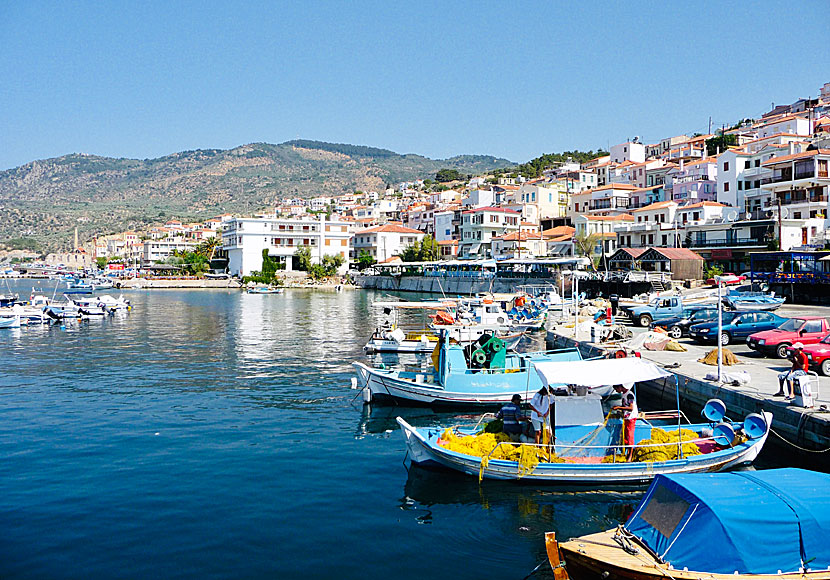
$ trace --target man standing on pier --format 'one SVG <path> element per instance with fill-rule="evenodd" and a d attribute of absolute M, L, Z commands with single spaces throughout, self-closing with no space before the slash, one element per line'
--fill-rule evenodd
<path fill-rule="evenodd" d="M 547 419 L 550 412 L 550 393 L 547 387 L 543 386 L 532 398 L 530 402 L 531 410 L 531 421 L 535 434 L 535 442 L 538 446 L 541 442 L 541 435 L 543 429 L 547 430 L 550 437 L 550 423 Z"/>

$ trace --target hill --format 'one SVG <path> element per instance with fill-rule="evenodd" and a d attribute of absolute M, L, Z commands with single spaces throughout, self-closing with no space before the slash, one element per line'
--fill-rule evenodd
<path fill-rule="evenodd" d="M 417 179 L 433 178 L 439 169 L 450 168 L 465 174 L 480 174 L 495 168 L 513 165 L 510 161 L 494 157 L 465 155 L 439 160 L 412 154 L 401 155 L 386 149 L 302 140 L 295 140 L 280 144 L 256 143 L 225 150 L 211 149 L 180 152 L 156 159 L 113 158 L 82 154 L 71 154 L 56 158 L 36 161 L 0 173 L 0 207 L 5 217 L 0 223 L 0 242 L 35 243 L 47 249 L 70 245 L 74 228 L 78 227 L 81 239 L 128 229 L 137 229 L 173 217 L 197 220 L 219 213 L 252 211 L 274 204 L 279 198 L 329 196 L 361 190 L 383 190 L 387 184 Z"/>

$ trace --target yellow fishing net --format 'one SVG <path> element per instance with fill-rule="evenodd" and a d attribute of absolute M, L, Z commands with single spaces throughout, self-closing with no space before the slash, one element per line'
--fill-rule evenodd
<path fill-rule="evenodd" d="M 669 431 L 654 427 L 651 432 L 651 438 L 639 442 L 638 447 L 634 449 L 634 461 L 657 462 L 678 459 L 678 439 L 683 442 L 682 447 L 683 457 L 702 454 L 700 450 L 696 444 L 688 442 L 699 438 L 698 434 L 688 429 L 681 429 L 679 433 L 676 429 Z M 658 445 L 654 447 L 645 447 L 650 445 Z"/>
<path fill-rule="evenodd" d="M 475 435 L 467 435 L 459 436 L 451 429 L 446 429 L 441 436 L 442 446 L 446 449 L 460 453 L 481 458 L 479 480 L 483 478 L 483 472 L 491 459 L 514 461 L 518 463 L 518 474 L 519 478 L 531 473 L 540 462 L 559 463 L 566 461 L 550 451 L 545 447 L 538 447 L 526 444 L 512 443 L 508 435 L 501 433 L 482 433 Z M 548 441 L 547 431 L 543 431 L 542 445 L 547 445 Z"/>

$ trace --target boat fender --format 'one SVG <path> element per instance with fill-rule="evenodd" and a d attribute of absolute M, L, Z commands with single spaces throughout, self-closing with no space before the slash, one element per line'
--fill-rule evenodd
<path fill-rule="evenodd" d="M 504 316 L 498 316 L 497 319 L 496 319 L 499 324 L 503 324 L 507 321 L 506 320 Z"/>
<path fill-rule="evenodd" d="M 622 349 L 620 349 L 614 352 L 614 358 L 620 359 L 625 358 L 627 357 L 627 353 Z"/>

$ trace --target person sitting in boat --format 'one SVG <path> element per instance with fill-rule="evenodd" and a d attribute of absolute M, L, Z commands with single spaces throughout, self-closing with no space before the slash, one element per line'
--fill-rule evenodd
<path fill-rule="evenodd" d="M 546 429 L 550 437 L 551 433 L 550 420 L 548 420 L 551 406 L 550 393 L 548 386 L 543 386 L 532 398 L 530 402 L 531 412 L 530 420 L 534 431 L 535 443 L 540 445 L 542 430 Z"/>
<path fill-rule="evenodd" d="M 794 389 L 793 384 L 795 377 L 801 376 L 806 374 L 809 367 L 809 362 L 807 357 L 803 350 L 803 343 L 797 342 L 793 344 L 791 358 L 792 362 L 792 366 L 790 370 L 778 375 L 779 383 L 779 391 L 772 396 L 785 396 L 785 400 L 791 400 L 794 396 Z M 787 387 L 787 391 L 785 394 L 784 387 L 785 383 Z"/>
<path fill-rule="evenodd" d="M 520 394 L 513 394 L 511 402 L 504 404 L 495 417 L 503 421 L 503 426 L 502 431 L 510 436 L 512 441 L 519 441 L 523 432 L 523 428 L 521 422 L 525 420 L 521 407 L 522 400 Z"/>
<path fill-rule="evenodd" d="M 613 410 L 622 412 L 623 416 L 623 442 L 628 460 L 632 460 L 635 444 L 634 435 L 638 413 L 636 398 L 633 388 L 634 384 L 633 383 L 626 385 L 615 385 L 614 390 L 622 395 L 621 405 L 612 407 Z"/>

